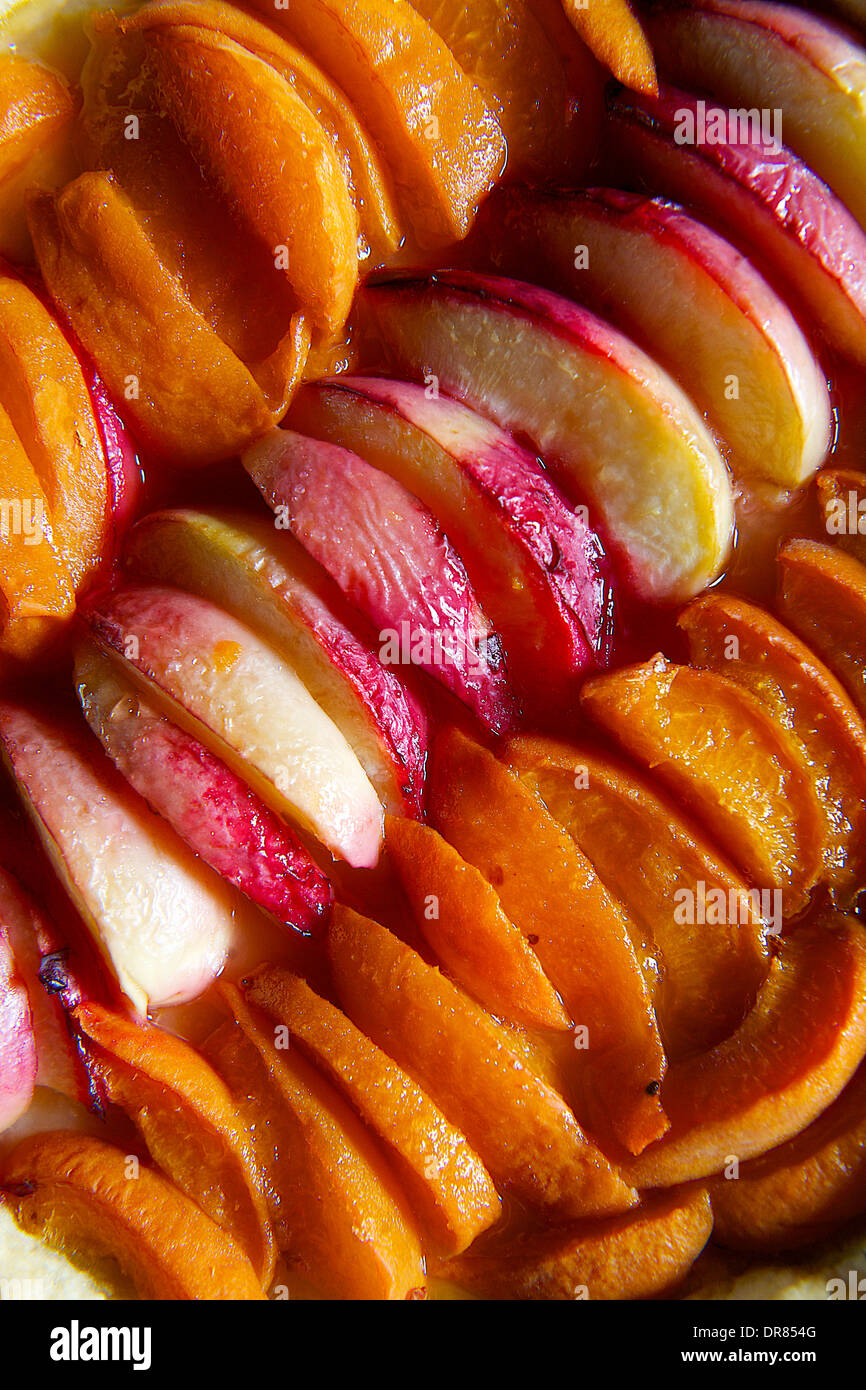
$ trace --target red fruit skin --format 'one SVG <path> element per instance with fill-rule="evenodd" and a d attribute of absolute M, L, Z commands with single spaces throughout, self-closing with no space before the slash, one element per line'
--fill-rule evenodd
<path fill-rule="evenodd" d="M 31 1103 L 37 1073 L 37 1052 L 28 992 L 13 951 L 7 930 L 0 924 L 0 1133 L 14 1124 Z"/>

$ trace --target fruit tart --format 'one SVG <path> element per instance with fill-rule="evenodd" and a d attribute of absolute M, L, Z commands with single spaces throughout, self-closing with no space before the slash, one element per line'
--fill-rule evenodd
<path fill-rule="evenodd" d="M 0 1182 L 2 1297 L 168 1300 L 614 1300 L 836 1296 L 860 1277 L 866 1202 L 866 195 L 866 14 L 851 0 L 832 15 L 765 0 L 474 0 L 154 0 L 55 14 L 54 0 L 23 0 L 0 18 Z"/>

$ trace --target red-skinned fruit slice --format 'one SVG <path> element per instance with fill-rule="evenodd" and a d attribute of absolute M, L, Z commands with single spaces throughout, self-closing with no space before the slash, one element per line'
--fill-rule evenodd
<path fill-rule="evenodd" d="M 75 688 L 85 716 L 106 752 L 127 780 L 207 864 L 288 928 L 310 935 L 321 931 L 333 897 L 330 884 L 297 837 L 224 762 L 163 716 L 124 675 L 118 664 L 90 643 L 80 644 L 75 661 Z"/>
<path fill-rule="evenodd" d="M 513 725 L 514 711 L 499 637 L 481 607 L 459 555 L 428 509 L 401 484 L 347 449 L 286 430 L 274 430 L 244 452 L 244 465 L 276 514 L 278 525 L 291 531 L 371 623 L 380 641 L 380 657 L 386 664 L 411 660 L 460 699 L 494 732 L 501 733 Z"/>
<path fill-rule="evenodd" d="M 37 1050 L 28 991 L 13 954 L 9 933 L 3 921 L 4 914 L 0 906 L 0 1133 L 14 1124 L 30 1105 L 37 1074 Z"/>

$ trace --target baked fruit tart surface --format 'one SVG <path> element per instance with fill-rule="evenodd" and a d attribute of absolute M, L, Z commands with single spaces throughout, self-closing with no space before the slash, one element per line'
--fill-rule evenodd
<path fill-rule="evenodd" d="M 0 1233 L 4 1268 L 52 1299 L 586 1299 L 828 1297 L 859 1265 L 866 1205 L 866 419 L 866 10 L 848 0 L 832 15 L 761 0 L 661 0 L 634 13 L 623 0 L 290 0 L 163 0 L 85 13 L 26 0 L 0 21 L 0 753 Z"/>

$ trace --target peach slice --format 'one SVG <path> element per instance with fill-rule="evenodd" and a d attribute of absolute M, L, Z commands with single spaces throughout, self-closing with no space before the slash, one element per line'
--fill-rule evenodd
<path fill-rule="evenodd" d="M 587 713 L 699 817 L 746 876 L 750 886 L 782 892 L 785 917 L 795 916 L 808 903 L 809 893 L 821 873 L 826 833 L 822 809 L 801 746 L 749 691 L 724 676 L 670 663 L 660 654 L 645 662 L 592 680 L 583 687 L 582 700 Z"/>
<path fill-rule="evenodd" d="M 44 147 L 74 115 L 74 103 L 68 86 L 59 74 L 16 53 L 8 52 L 0 56 L 0 183 L 10 178 L 39 150 Z"/>
<path fill-rule="evenodd" d="M 203 168 L 276 258 L 285 247 L 286 275 L 319 336 L 330 339 L 341 330 L 351 306 L 358 273 L 358 218 L 341 164 L 323 126 L 290 83 L 267 62 L 212 29 L 180 25 L 145 33 L 154 58 L 159 96 L 178 131 Z M 255 179 L 252 183 L 244 173 L 247 151 L 255 150 Z M 227 90 L 235 95 L 229 104 L 221 99 Z"/>
<path fill-rule="evenodd" d="M 83 918 L 100 953 L 120 987 L 143 1016 L 151 1006 L 183 1002 L 200 994 L 222 970 L 232 939 L 231 899 L 220 879 L 198 861 L 163 820 L 154 815 L 111 764 L 84 723 L 76 724 L 4 702 L 0 708 L 0 742 L 26 811 L 59 878 Z"/>
<path fill-rule="evenodd" d="M 862 563 L 866 563 L 866 476 L 861 472 L 851 469 L 823 469 L 815 479 L 826 532 L 831 541 L 852 555 Z"/>
<path fill-rule="evenodd" d="M 444 1269 L 447 1276 L 463 1287 L 480 1292 L 482 1297 L 515 1300 L 619 1300 L 657 1297 L 677 1288 L 712 1233 L 713 1215 L 706 1190 L 688 1188 L 681 1192 L 659 1194 L 643 1203 L 636 1211 L 531 1236 L 503 1253 L 468 1254 Z"/>
<path fill-rule="evenodd" d="M 250 629 L 202 598 L 171 588 L 136 586 L 117 591 L 89 609 L 89 623 L 96 639 L 183 729 L 208 746 L 273 809 L 316 837 L 332 852 L 358 867 L 372 867 L 378 859 L 384 817 L 376 793 L 345 738 L 315 702 L 290 665 Z"/>
<path fill-rule="evenodd" d="M 0 447 L 3 514 L 0 518 L 0 652 L 13 656 L 26 657 L 38 649 L 58 622 L 71 616 L 75 606 L 72 578 L 54 536 L 48 503 L 33 466 L 6 410 L 0 404 Z"/>
<path fill-rule="evenodd" d="M 395 5 L 392 0 L 293 0 L 287 8 L 274 10 L 272 0 L 255 0 L 255 6 L 291 35 L 343 89 L 383 153 L 418 240 L 439 244 L 466 236 L 480 199 L 490 190 L 505 161 L 505 140 L 493 110 L 438 36 L 408 3 Z"/>
<path fill-rule="evenodd" d="M 614 189 L 594 188 L 567 195 L 508 188 L 487 203 L 481 222 L 491 240 L 496 224 L 508 230 L 496 237 L 496 264 L 515 274 L 530 260 L 545 283 L 610 319 L 673 374 L 731 449 L 731 467 L 737 474 L 768 479 L 787 489 L 802 484 L 822 462 L 830 442 L 831 412 L 826 380 L 793 314 L 759 272 L 731 243 L 669 201 Z M 647 280 L 665 286 L 665 294 L 645 295 Z"/>
<path fill-rule="evenodd" d="M 834 190 L 862 225 L 866 225 L 866 111 L 862 97 L 866 86 L 866 57 L 861 46 L 842 29 L 821 17 L 790 6 L 758 0 L 690 0 L 690 5 L 663 4 L 647 16 L 647 30 L 659 68 L 666 79 L 696 90 L 707 91 L 730 108 L 784 109 L 784 141 Z"/>
<path fill-rule="evenodd" d="M 59 326 L 40 299 L 20 279 L 0 273 L 0 368 L 3 403 L 42 485 L 63 554 L 76 590 L 95 574 L 103 559 L 109 525 L 109 484 L 103 439 L 88 386 L 80 363 Z"/>
<path fill-rule="evenodd" d="M 54 1248 L 67 1249 L 81 1256 L 108 1256 L 117 1260 L 143 1300 L 261 1300 L 266 1298 L 254 1269 L 240 1247 L 191 1200 L 159 1173 L 141 1164 L 134 1179 L 130 1175 L 129 1158 L 119 1148 L 82 1134 L 58 1131 L 35 1134 L 18 1145 L 0 1167 L 0 1190 L 19 1227 Z"/>
<path fill-rule="evenodd" d="M 670 1060 L 711 1047 L 735 1029 L 752 1003 L 769 965 L 763 922 L 744 882 L 720 857 L 711 843 L 641 776 L 600 753 L 550 740 L 529 737 L 513 740 L 506 749 L 506 759 L 588 857 L 605 886 L 624 906 L 649 954 L 648 966 L 658 974 L 653 1001 L 666 1054 Z M 733 896 L 736 911 L 732 918 L 729 908 Z M 715 905 L 701 912 L 700 903 Z"/>
<path fill-rule="evenodd" d="M 607 665 L 615 622 L 613 583 L 601 543 L 585 512 L 572 510 L 552 483 L 536 457 L 502 429 L 458 402 L 409 382 L 343 375 L 303 385 L 293 402 L 288 422 L 303 433 L 349 448 L 410 490 L 432 511 L 461 556 L 481 602 L 502 639 L 509 672 L 530 718 L 570 717 L 574 713 L 579 677 L 589 664 Z M 547 677 L 541 693 L 537 677 L 539 662 L 544 662 Z"/>
<path fill-rule="evenodd" d="M 784 939 L 754 1006 L 738 1030 L 711 1050 L 671 1065 L 662 1088 L 663 1103 L 672 1123 L 667 1135 L 624 1168 L 637 1187 L 668 1186 L 719 1172 L 733 1156 L 741 1163 L 784 1143 L 809 1125 L 835 1100 L 857 1069 L 866 1051 L 866 941 L 859 921 L 829 911 Z"/>
<path fill-rule="evenodd" d="M 530 944 L 576 1025 L 585 1030 L 584 1047 L 576 1053 L 585 1087 L 591 1128 L 612 1128 L 621 1142 L 636 1153 L 663 1133 L 667 1124 L 656 1094 L 666 1065 L 646 979 L 639 966 L 626 913 L 606 889 L 586 857 L 546 809 L 541 800 L 491 754 L 454 730 L 442 734 L 434 747 L 428 794 L 431 820 L 443 836 L 496 889 L 504 912 Z"/>
<path fill-rule="evenodd" d="M 464 1251 L 481 1232 L 494 1224 L 501 1216 L 501 1204 L 489 1174 L 460 1131 L 450 1124 L 425 1092 L 335 1006 L 312 991 L 305 981 L 280 967 L 263 967 L 244 983 L 245 998 L 285 1026 L 327 1079 L 340 1091 L 393 1154 L 399 1176 L 432 1240 L 443 1252 L 452 1254 Z"/>
<path fill-rule="evenodd" d="M 573 1024 L 524 935 L 510 922 L 503 911 L 495 891 L 479 871 L 465 861 L 434 829 L 418 822 L 388 817 L 386 821 L 386 846 L 413 911 L 417 926 L 450 975 L 491 1013 L 530 1028 L 568 1030 Z"/>
<path fill-rule="evenodd" d="M 0 902 L 0 1132 L 12 1126 L 28 1108 L 32 1099 L 37 1073 L 37 1052 L 33 1018 L 26 985 L 18 967 L 6 923 L 5 903 Z"/>
<path fill-rule="evenodd" d="M 693 664 L 727 675 L 748 689 L 763 703 L 779 725 L 793 733 L 803 746 L 816 792 L 823 806 L 827 824 L 824 851 L 825 876 L 845 904 L 866 881 L 866 727 L 842 687 L 810 649 L 777 620 L 759 608 L 730 594 L 712 594 L 691 603 L 678 620 L 687 635 Z"/>
<path fill-rule="evenodd" d="M 583 1133 L 561 1096 L 538 1075 L 512 1046 L 508 1031 L 387 929 L 338 904 L 331 921 L 328 938 L 329 956 L 340 1001 L 356 1024 L 422 1085 L 449 1118 L 464 1134 L 497 1181 L 534 1206 L 560 1218 L 611 1213 L 628 1209 L 637 1198 L 596 1146 Z"/>
<path fill-rule="evenodd" d="M 74 673 L 76 692 L 86 718 L 110 758 L 135 790 L 170 824 L 203 861 L 287 927 L 309 935 L 320 931 L 333 897 L 329 882 L 297 837 L 223 761 L 157 711 L 124 675 L 117 663 L 89 643 L 81 643 L 76 653 Z"/>
<path fill-rule="evenodd" d="M 702 111 L 709 125 L 715 107 L 690 93 L 665 85 L 657 98 L 620 91 L 609 97 L 610 138 L 625 156 L 632 176 L 657 191 L 684 202 L 763 258 L 773 269 L 774 277 L 807 309 L 832 346 L 863 365 L 866 359 L 866 232 L 819 176 L 782 144 L 742 135 L 740 120 L 756 121 L 760 112 L 739 107 L 732 115 L 723 107 L 724 130 L 704 139 Z"/>
<path fill-rule="evenodd" d="M 800 637 L 820 655 L 847 690 L 860 714 L 866 717 L 866 566 L 837 548 L 806 540 L 792 540 L 783 545 L 779 553 L 779 605 L 783 616 Z"/>
<path fill-rule="evenodd" d="M 289 534 L 276 531 L 272 521 L 239 513 L 172 509 L 145 516 L 129 535 L 125 549 L 126 564 L 141 578 L 187 589 L 246 622 L 287 658 L 308 690 L 350 743 L 388 812 L 418 815 L 422 806 L 427 737 L 426 718 L 419 702 L 354 630 L 353 617 L 335 585 Z"/>
<path fill-rule="evenodd" d="M 836 1228 L 866 1210 L 866 1068 L 863 1064 L 836 1100 L 815 1121 L 790 1140 L 743 1165 L 734 1176 L 719 1176 L 708 1185 L 715 1219 L 714 1239 L 724 1247 L 772 1253 L 814 1243 L 831 1235 Z"/>
<path fill-rule="evenodd" d="M 95 1003 L 82 1003 L 73 1010 L 71 1020 L 81 1039 L 90 1067 L 96 1071 L 107 1098 L 126 1112 L 139 1128 L 154 1162 L 220 1226 L 227 1230 L 246 1252 L 261 1282 L 267 1286 L 273 1273 L 276 1249 L 247 1136 L 226 1086 L 209 1064 L 185 1041 L 154 1026 L 133 1022 Z"/>
<path fill-rule="evenodd" d="M 193 306 L 175 277 L 162 265 L 128 198 L 108 174 L 88 173 L 80 176 L 56 197 L 36 193 L 30 202 L 28 217 L 37 257 L 46 284 L 95 362 L 108 389 L 123 404 L 146 445 L 189 463 L 206 463 L 230 455 L 273 423 L 263 392 L 245 366 Z"/>
<path fill-rule="evenodd" d="M 279 1248 L 326 1294 L 347 1299 L 404 1299 L 425 1286 L 425 1271 L 419 1239 L 392 1171 L 364 1124 L 324 1078 L 294 1048 L 277 1050 L 274 1043 L 276 1029 L 268 1017 L 251 1009 L 234 986 L 220 989 L 236 1021 L 221 1028 L 215 1042 L 215 1060 L 246 1117 L 261 1166 L 268 1180 L 270 1208 Z"/>
<path fill-rule="evenodd" d="M 508 177 L 571 180 L 590 154 L 584 110 L 585 88 L 576 99 L 568 66 L 568 54 L 561 51 L 536 14 L 534 0 L 476 0 L 470 8 L 459 0 L 412 0 L 412 5 L 444 41 L 463 70 L 476 82 L 499 119 L 508 150 Z"/>
<path fill-rule="evenodd" d="M 358 247 L 359 257 L 379 262 L 397 249 L 402 238 L 389 178 L 370 139 L 342 92 L 327 78 L 322 70 L 303 52 L 279 34 L 235 6 L 215 0 L 157 0 L 127 17 L 96 15 L 92 22 L 100 45 L 112 33 L 126 37 L 145 30 L 190 26 L 213 31 L 266 62 L 288 81 L 325 130 L 335 150 L 358 212 L 364 244 Z M 96 95 L 92 84 L 91 99 Z"/>
<path fill-rule="evenodd" d="M 583 0 L 563 0 L 565 11 L 578 33 L 598 60 L 608 67 L 615 77 L 627 87 L 654 94 L 657 90 L 656 73 L 652 50 L 643 30 L 627 0 L 593 0 L 592 5 Z"/>
<path fill-rule="evenodd" d="M 664 601 L 692 597 L 720 574 L 730 547 L 733 522 L 732 481 L 701 416 L 674 381 L 617 329 L 565 298 L 515 280 L 460 271 L 410 271 L 379 274 L 366 283 L 359 301 L 375 342 L 374 354 L 392 373 L 421 379 L 452 395 L 533 446 L 569 497 L 594 509 L 605 539 L 642 598 Z"/>

